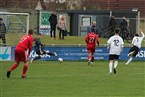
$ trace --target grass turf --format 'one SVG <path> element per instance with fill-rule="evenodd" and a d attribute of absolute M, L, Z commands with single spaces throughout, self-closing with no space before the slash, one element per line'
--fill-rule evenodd
<path fill-rule="evenodd" d="M 78 46 L 85 45 L 86 45 L 85 40 L 85 36 L 69 36 L 65 37 L 65 38 L 64 40 L 60 40 L 57 35 L 56 39 L 51 39 L 50 36 L 46 35 L 42 35 L 41 37 L 42 43 L 44 43 L 46 45 L 50 45 L 54 46 L 59 45 L 67 45 L 65 46 L 74 45 Z M 7 45 L 14 46 L 16 46 L 18 42 L 19 42 L 23 35 L 26 35 L 23 33 L 7 33 L 6 35 Z M 107 39 L 105 38 L 99 38 L 100 44 L 101 46 L 105 46 L 103 45 L 107 44 Z M 127 43 L 126 39 L 124 42 L 125 42 L 125 46 L 126 44 L 127 46 L 131 44 L 132 43 Z M 143 41 L 142 46 L 143 47 L 145 47 L 145 41 Z M 34 37 L 36 36 L 34 33 Z"/>
<path fill-rule="evenodd" d="M 13 62 L 9 61 L 4 61 L 6 62 L 1 62 L 0 67 L 0 82 L 1 80 L 0 88 L 1 86 L 0 93 L 0 97 L 144 97 L 145 95 L 144 86 L 144 77 L 145 73 L 144 71 L 145 67 L 145 63 L 143 62 L 133 62 L 127 66 L 124 66 L 125 62 L 121 61 L 118 66 L 116 75 L 112 74 L 113 75 L 108 75 L 108 61 L 95 61 L 95 63 L 93 66 L 89 66 L 88 67 L 87 62 L 83 61 L 65 61 L 62 63 L 60 63 L 56 61 L 35 61 L 31 64 L 29 65 L 29 69 L 27 73 L 27 78 L 22 80 L 21 76 L 22 68 L 22 64 L 15 70 L 11 73 L 11 78 L 6 78 L 6 71 L 12 66 Z"/>

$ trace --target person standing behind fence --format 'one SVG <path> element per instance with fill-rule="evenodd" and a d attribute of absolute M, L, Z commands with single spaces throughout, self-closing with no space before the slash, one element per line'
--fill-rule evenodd
<path fill-rule="evenodd" d="M 116 23 L 115 16 L 111 16 L 109 22 L 108 26 L 109 32 L 109 37 L 113 36 L 115 28 L 116 28 Z"/>
<path fill-rule="evenodd" d="M 127 34 L 128 23 L 125 17 L 124 16 L 120 22 L 119 26 L 121 30 L 121 35 L 124 40 L 125 37 L 126 32 Z"/>
<path fill-rule="evenodd" d="M 55 40 L 56 36 L 56 32 L 57 18 L 57 13 L 53 11 L 51 15 L 48 20 L 49 20 L 50 24 L 50 29 L 51 27 L 50 33 L 52 40 L 54 38 Z"/>
<path fill-rule="evenodd" d="M 93 21 L 91 26 L 89 28 L 89 32 L 92 32 L 92 29 L 96 30 L 93 32 L 98 35 L 98 31 L 99 32 L 97 28 L 96 21 Z"/>
<path fill-rule="evenodd" d="M 0 38 L 2 38 L 3 46 L 6 46 L 6 36 L 5 38 L 6 31 L 6 27 L 4 23 L 3 24 L 3 20 L 4 19 L 0 18 Z"/>
<path fill-rule="evenodd" d="M 64 39 L 64 35 L 66 30 L 67 30 L 66 22 L 64 16 L 63 16 L 59 19 L 58 23 L 59 31 L 60 29 L 59 35 L 59 39 Z"/>

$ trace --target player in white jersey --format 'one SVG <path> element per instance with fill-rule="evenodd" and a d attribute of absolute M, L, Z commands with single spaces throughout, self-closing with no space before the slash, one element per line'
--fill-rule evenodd
<path fill-rule="evenodd" d="M 140 31 L 142 35 L 140 38 L 139 34 L 135 34 L 135 35 L 132 41 L 132 46 L 128 54 L 129 58 L 130 57 L 128 61 L 127 60 L 126 65 L 128 65 L 138 53 L 141 47 L 141 42 L 142 44 L 143 39 L 145 36 L 142 30 L 140 30 Z"/>
<path fill-rule="evenodd" d="M 124 44 L 123 40 L 119 35 L 120 31 L 119 28 L 116 28 L 115 31 L 115 35 L 111 37 L 110 38 L 107 42 L 108 50 L 109 48 L 109 61 L 110 59 L 109 68 L 109 74 L 113 74 L 112 73 L 112 68 L 115 68 L 113 70 L 114 70 L 114 74 L 116 74 L 116 69 L 118 64 L 118 60 L 121 52 L 123 50 Z M 112 66 L 114 65 L 114 67 Z"/>

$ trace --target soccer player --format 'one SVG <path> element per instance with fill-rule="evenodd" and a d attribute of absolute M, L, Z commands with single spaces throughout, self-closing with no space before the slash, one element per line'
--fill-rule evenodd
<path fill-rule="evenodd" d="M 47 54 L 48 55 L 57 56 L 56 52 L 52 53 L 51 53 L 47 51 L 43 50 L 44 46 L 41 42 L 41 38 L 40 40 L 41 35 L 42 34 L 38 33 L 36 38 L 34 38 L 35 47 L 34 45 L 35 49 L 35 51 L 37 55 L 36 57 L 35 55 L 35 57 L 31 59 L 31 63 L 35 60 L 43 58 L 42 57 L 42 55 Z"/>
<path fill-rule="evenodd" d="M 33 30 L 31 29 L 29 29 L 28 34 L 22 37 L 22 38 L 17 45 L 14 52 L 15 59 L 15 63 L 13 65 L 9 70 L 8 72 L 7 70 L 7 78 L 10 78 L 11 72 L 19 66 L 20 62 L 24 62 L 24 65 L 22 75 L 21 77 L 24 78 L 26 77 L 26 73 L 28 68 L 28 61 L 31 50 L 32 50 L 33 38 L 32 33 L 33 35 Z"/>
<path fill-rule="evenodd" d="M 88 53 L 88 65 L 93 64 L 94 60 L 94 55 L 96 47 L 96 43 L 97 43 L 99 47 L 99 42 L 98 35 L 97 35 L 93 32 L 95 32 L 95 29 L 91 29 L 93 30 L 89 33 L 87 35 L 85 39 L 87 46 L 86 46 Z"/>
<path fill-rule="evenodd" d="M 116 74 L 116 69 L 118 64 L 118 60 L 121 52 L 123 50 L 124 44 L 123 40 L 119 35 L 120 31 L 119 28 L 116 28 L 115 31 L 115 35 L 109 38 L 109 40 L 107 42 L 107 47 L 109 50 L 109 61 L 110 59 L 109 68 L 109 74 L 112 74 L 112 69 L 114 64 L 114 74 Z"/>
<path fill-rule="evenodd" d="M 130 57 L 128 61 L 127 60 L 126 65 L 128 65 L 138 53 L 141 47 L 141 42 L 142 44 L 143 39 L 145 36 L 142 30 L 140 28 L 140 31 L 142 35 L 140 38 L 139 34 L 135 34 L 135 35 L 132 41 L 132 46 L 130 50 L 129 51 L 128 56 Z"/>

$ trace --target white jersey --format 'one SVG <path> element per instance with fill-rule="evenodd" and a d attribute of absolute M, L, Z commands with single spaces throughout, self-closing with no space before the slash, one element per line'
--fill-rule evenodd
<path fill-rule="evenodd" d="M 143 40 L 144 36 L 145 37 L 143 33 L 144 32 L 140 32 L 142 33 L 142 37 L 136 36 L 134 37 L 132 41 L 132 45 L 137 47 L 140 48 L 141 48 L 141 44 Z"/>
<path fill-rule="evenodd" d="M 124 46 L 124 43 L 122 38 L 118 35 L 115 35 L 111 37 L 107 42 L 107 43 L 109 47 L 109 54 L 117 55 L 121 55 L 120 54 Z"/>

